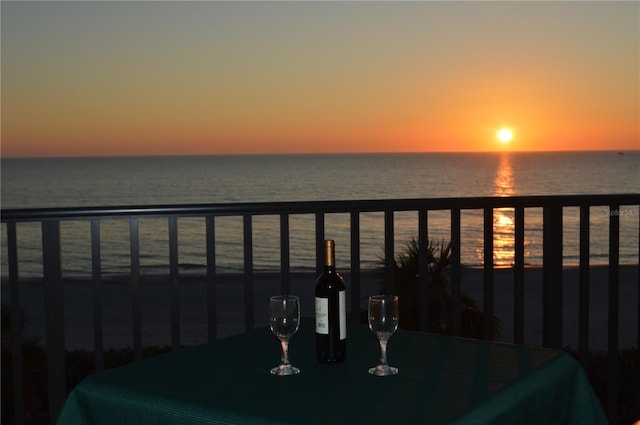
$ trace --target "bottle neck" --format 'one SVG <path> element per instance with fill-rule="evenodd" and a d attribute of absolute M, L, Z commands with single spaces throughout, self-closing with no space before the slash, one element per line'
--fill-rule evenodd
<path fill-rule="evenodd" d="M 326 269 L 335 269 L 335 245 L 334 241 L 330 240 L 326 240 L 324 245 L 325 249 L 325 260 L 324 264 Z"/>

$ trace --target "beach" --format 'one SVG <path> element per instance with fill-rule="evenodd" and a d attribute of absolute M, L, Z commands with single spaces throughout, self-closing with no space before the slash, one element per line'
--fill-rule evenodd
<path fill-rule="evenodd" d="M 100 286 L 102 299 L 104 348 L 121 348 L 133 345 L 131 284 L 126 276 L 105 276 Z M 171 344 L 171 310 L 169 280 L 168 276 L 142 276 L 140 285 L 143 346 L 163 346 Z M 94 342 L 92 298 L 92 285 L 89 279 L 65 279 L 64 294 L 66 347 L 70 350 L 92 350 Z M 207 315 L 205 279 L 203 275 L 184 273 L 179 282 L 180 343 L 184 345 L 196 345 L 207 341 Z M 221 274 L 216 277 L 218 339 L 245 331 L 244 314 L 244 278 L 242 274 Z M 589 349 L 596 351 L 607 350 L 608 304 L 608 270 L 606 266 L 593 266 L 590 273 L 590 314 Z M 637 347 L 638 299 L 638 266 L 620 266 L 619 324 L 619 348 Z M 542 268 L 527 268 L 525 272 L 525 344 L 542 345 Z M 578 349 L 579 270 L 573 267 L 564 269 L 563 282 L 563 346 Z M 44 320 L 43 289 L 40 280 L 26 279 L 20 282 L 20 302 L 26 317 L 24 336 L 36 338 L 44 343 Z M 513 342 L 513 269 L 494 270 L 494 312 L 501 322 L 500 341 Z M 280 293 L 280 273 L 253 273 L 254 328 L 267 325 L 267 308 L 269 296 Z M 290 293 L 301 296 L 302 316 L 312 317 L 315 276 L 311 273 L 295 272 L 290 275 Z M 483 306 L 483 270 L 470 268 L 462 277 L 461 291 L 474 297 L 479 306 Z M 366 310 L 366 298 L 378 292 L 380 281 L 373 273 L 363 271 L 361 275 L 361 307 Z M 2 280 L 2 301 L 7 304 L 9 298 L 8 283 Z M 346 284 L 350 286 L 350 275 L 344 273 Z M 350 290 L 346 304 L 350 306 Z"/>

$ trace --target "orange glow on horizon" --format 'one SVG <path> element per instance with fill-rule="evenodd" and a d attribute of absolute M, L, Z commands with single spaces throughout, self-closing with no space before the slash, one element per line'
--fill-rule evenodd
<path fill-rule="evenodd" d="M 640 86 L 637 36 L 637 4 L 624 2 L 488 2 L 411 2 L 402 5 L 391 2 L 190 2 L 184 4 L 144 2 L 7 2 L 3 7 L 2 156 L 91 156 L 307 153 L 640 150 Z M 511 136 L 495 137 L 500 128 L 511 129 Z M 569 22 L 576 31 L 566 31 Z"/>

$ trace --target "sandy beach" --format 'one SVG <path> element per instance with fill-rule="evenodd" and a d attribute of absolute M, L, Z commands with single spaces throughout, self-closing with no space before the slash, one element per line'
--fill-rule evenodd
<path fill-rule="evenodd" d="M 141 287 L 142 345 L 171 345 L 171 308 L 169 294 L 168 277 L 143 277 Z M 104 339 L 105 347 L 123 348 L 132 345 L 132 312 L 130 283 L 123 277 L 116 279 L 106 277 L 102 284 Z M 65 282 L 65 336 L 67 349 L 93 349 L 93 322 L 91 281 L 74 278 Z M 203 276 L 186 274 L 180 278 L 180 302 L 181 344 L 192 345 L 207 342 L 206 289 Z M 244 332 L 244 280 L 241 274 L 218 275 L 216 288 L 218 297 L 218 338 Z M 607 267 L 591 267 L 589 347 L 593 350 L 607 350 L 608 299 Z M 638 300 L 638 265 L 620 267 L 620 320 L 619 343 L 621 348 L 637 346 Z M 539 267 L 525 270 L 525 344 L 542 344 L 542 271 Z M 25 336 L 38 338 L 44 342 L 44 324 L 43 291 L 41 283 L 33 280 L 21 281 L 20 301 L 26 315 Z M 509 269 L 497 269 L 494 275 L 495 313 L 502 321 L 501 340 L 511 342 L 513 337 L 513 271 Z M 566 268 L 564 274 L 563 345 L 578 348 L 578 268 Z M 254 327 L 266 325 L 268 296 L 280 293 L 280 275 L 276 273 L 254 273 Z M 301 296 L 302 316 L 313 316 L 313 292 L 315 276 L 309 273 L 291 273 L 291 293 Z M 461 291 L 473 296 L 481 307 L 483 303 L 483 270 L 470 270 L 462 278 Z M 366 297 L 377 293 L 379 281 L 370 273 L 362 272 L 361 305 L 366 308 Z M 9 299 L 8 284 L 2 281 L 2 299 L 5 304 Z M 350 282 L 349 274 L 344 275 L 348 287 Z"/>

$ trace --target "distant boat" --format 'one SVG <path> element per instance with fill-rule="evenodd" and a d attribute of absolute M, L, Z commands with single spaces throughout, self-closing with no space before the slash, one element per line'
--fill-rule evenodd
<path fill-rule="evenodd" d="M 624 152 L 619 152 L 616 154 L 620 155 L 624 155 Z"/>

